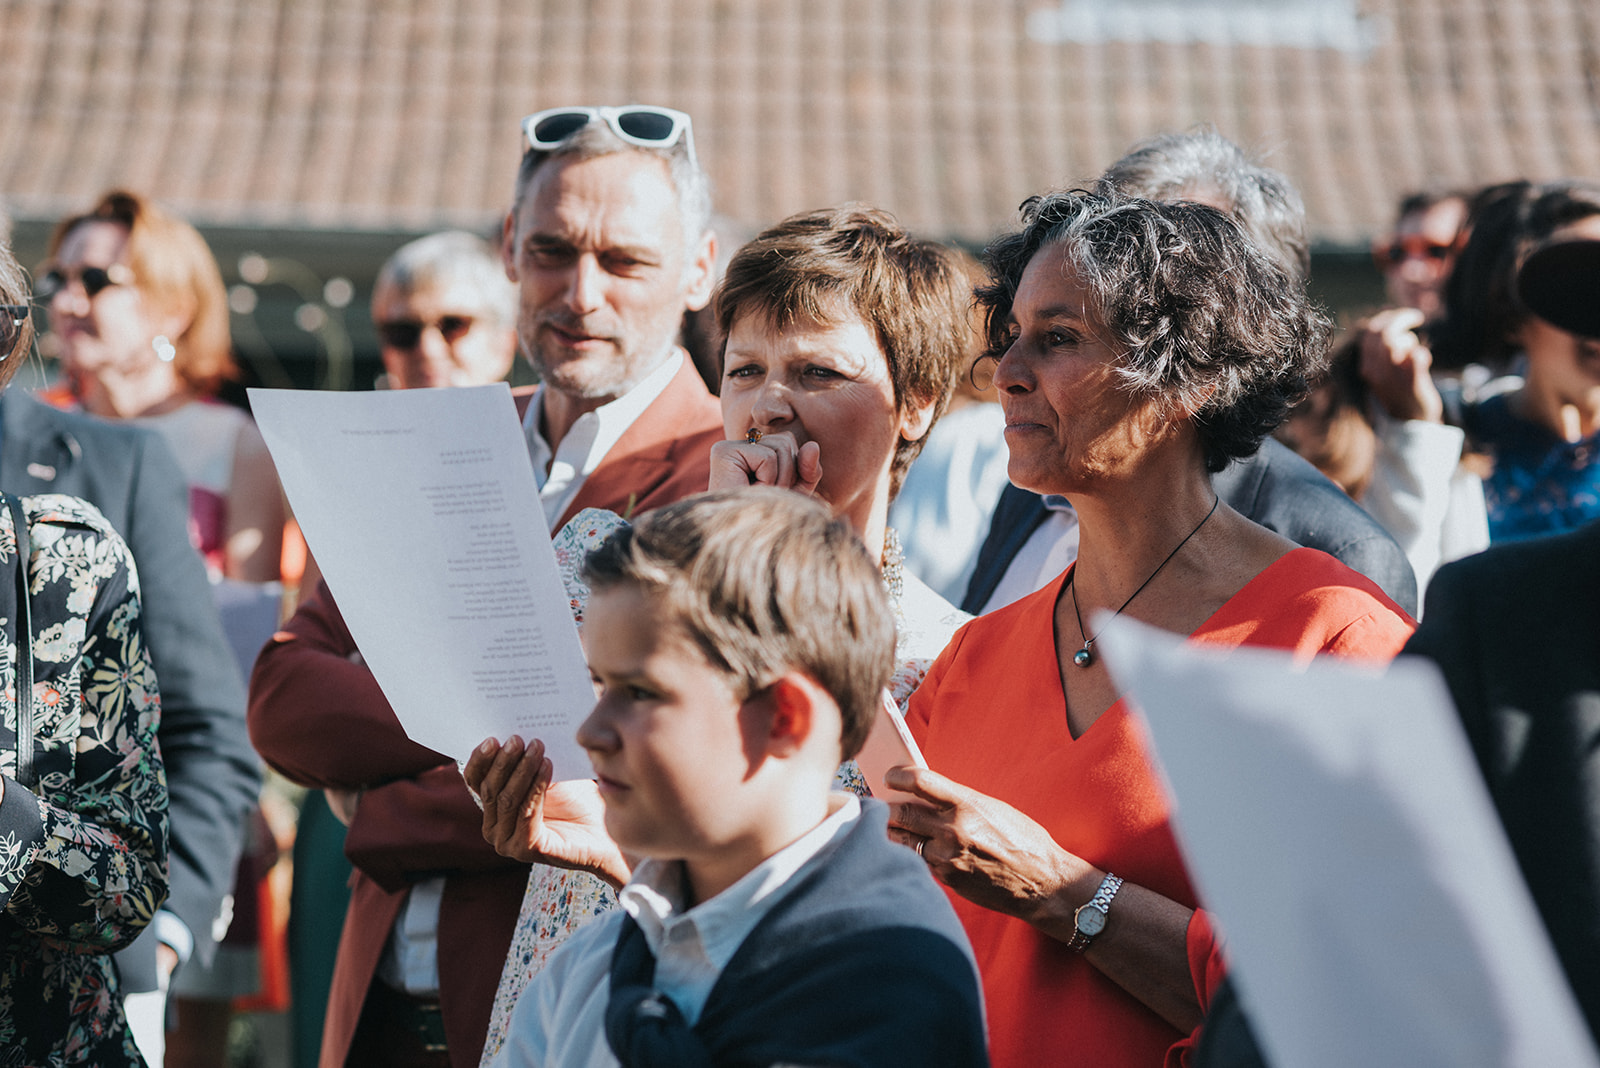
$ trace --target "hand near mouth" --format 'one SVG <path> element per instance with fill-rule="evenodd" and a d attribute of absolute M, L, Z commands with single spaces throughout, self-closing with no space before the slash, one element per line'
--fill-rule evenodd
<path fill-rule="evenodd" d="M 794 490 L 808 496 L 814 494 L 822 474 L 821 447 L 814 440 L 798 445 L 792 432 L 763 432 L 755 442 L 745 438 L 715 443 L 711 448 L 709 489 L 741 488 L 750 485 L 770 485 Z"/>
<path fill-rule="evenodd" d="M 535 739 L 525 747 L 519 736 L 502 743 L 490 738 L 476 748 L 463 770 L 463 777 L 483 807 L 483 836 L 500 855 L 526 863 L 542 863 L 556 867 L 589 872 L 619 889 L 631 876 L 631 867 L 604 828 L 604 807 L 593 780 L 573 780 L 552 784 L 553 763 L 545 757 L 543 743 Z"/>

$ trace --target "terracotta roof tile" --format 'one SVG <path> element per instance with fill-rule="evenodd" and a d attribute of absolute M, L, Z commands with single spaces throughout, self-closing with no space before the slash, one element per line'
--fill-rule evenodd
<path fill-rule="evenodd" d="M 0 67 L 0 190 L 20 217 L 49 219 L 117 183 L 146 189 L 199 221 L 221 224 L 392 230 L 487 224 L 504 209 L 519 149 L 518 118 L 558 103 L 654 101 L 690 110 L 723 214 L 754 228 L 796 210 L 854 198 L 883 204 L 922 231 L 980 241 L 1006 222 L 1029 192 L 1090 178 L 1139 137 L 1208 121 L 1287 171 L 1301 186 L 1320 239 L 1356 243 L 1386 221 L 1399 194 L 1420 186 L 1600 173 L 1600 7 L 1591 0 L 1363 0 L 1358 10 L 1376 39 L 1365 52 L 1213 41 L 1109 40 L 1097 44 L 1039 39 L 1028 27 L 1065 0 L 373 0 L 14 0 L 0 8 L 8 62 Z"/>

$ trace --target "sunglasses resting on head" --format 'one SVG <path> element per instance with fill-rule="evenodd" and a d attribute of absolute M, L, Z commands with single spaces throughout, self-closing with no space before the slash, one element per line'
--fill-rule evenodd
<path fill-rule="evenodd" d="M 526 117 L 522 122 L 527 147 L 541 151 L 553 151 L 595 121 L 603 121 L 617 137 L 628 143 L 647 148 L 669 148 L 682 141 L 690 160 L 695 159 L 691 121 L 689 114 L 669 108 L 647 105 L 630 105 L 621 107 L 597 107 L 577 106 L 546 109 Z"/>

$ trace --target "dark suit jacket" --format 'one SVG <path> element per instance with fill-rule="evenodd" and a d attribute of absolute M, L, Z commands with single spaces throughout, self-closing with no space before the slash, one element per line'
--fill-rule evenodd
<path fill-rule="evenodd" d="M 15 389 L 0 394 L 0 489 L 17 494 L 63 493 L 82 498 L 95 505 L 130 546 L 139 577 L 143 602 L 143 634 L 157 672 L 163 706 L 159 734 L 170 794 L 170 895 L 165 907 L 189 926 L 199 958 L 208 961 L 214 951 L 211 929 L 225 895 L 231 892 L 241 844 L 243 816 L 256 799 L 260 783 L 259 763 L 250 747 L 244 719 L 244 691 L 235 660 L 223 636 L 203 564 L 187 538 L 189 499 L 186 483 L 165 443 L 152 431 L 53 409 Z M 125 992 L 156 989 L 156 940 L 153 927 L 117 957 Z"/>
<path fill-rule="evenodd" d="M 1355 502 L 1314 467 L 1274 438 L 1267 438 L 1255 456 L 1236 462 L 1212 479 L 1220 498 L 1246 517 L 1304 546 L 1323 550 L 1370 579 L 1409 614 L 1416 616 L 1418 598 L 1415 574 L 1405 554 L 1393 538 Z M 1000 499 L 961 606 L 968 613 L 979 614 L 1018 552 L 1049 514 L 1039 495 L 1008 484 Z"/>
<path fill-rule="evenodd" d="M 1594 1036 L 1600 1040 L 1600 525 L 1599 521 L 1565 534 L 1500 546 L 1442 567 L 1428 585 L 1426 616 L 1404 651 L 1433 659 L 1443 671 L 1490 792 L 1535 901 Z"/>
<path fill-rule="evenodd" d="M 441 874 L 446 878 L 438 929 L 440 998 L 451 1061 L 457 1068 L 474 1068 L 479 1062 L 494 999 L 527 882 L 528 867 L 501 857 L 481 838 L 482 817 L 452 760 L 409 740 L 366 665 L 324 584 L 261 652 L 251 678 L 249 720 L 253 740 L 267 762 L 292 780 L 310 786 L 364 790 L 344 848 L 356 869 L 328 1003 L 320 1063 L 325 1068 L 343 1066 L 387 939 L 412 884 Z M 637 514 L 707 488 L 710 445 L 722 437 L 720 411 L 687 359 L 683 368 L 657 400 L 635 421 L 586 480 L 560 524 L 586 506 Z M 517 390 L 519 416 L 536 394 Z"/>

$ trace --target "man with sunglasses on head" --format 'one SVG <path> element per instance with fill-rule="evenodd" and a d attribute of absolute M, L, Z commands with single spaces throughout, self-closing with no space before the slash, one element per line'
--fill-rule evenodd
<path fill-rule="evenodd" d="M 513 283 L 516 333 L 542 384 L 516 397 L 547 519 L 554 530 L 587 506 L 635 515 L 707 488 L 710 445 L 723 437 L 720 409 L 676 340 L 683 314 L 709 300 L 714 253 L 707 186 L 695 156 L 688 116 L 663 107 L 547 109 L 524 121 L 525 150 L 495 267 L 499 286 Z M 406 739 L 323 586 L 262 652 L 251 681 L 251 735 L 264 759 L 294 780 L 322 787 L 349 825 L 345 848 L 356 869 L 325 1022 L 320 1065 L 477 1066 L 529 869 L 500 857 L 482 840 L 482 817 L 453 762 Z M 372 307 L 392 383 L 400 387 L 467 383 L 472 358 L 462 346 L 491 325 L 440 294 L 387 293 L 381 279 Z"/>
<path fill-rule="evenodd" d="M 720 410 L 677 341 L 684 312 L 705 307 L 714 284 L 715 242 L 710 226 L 709 184 L 697 161 L 688 115 L 665 108 L 635 106 L 618 108 L 556 108 L 534 114 L 524 121 L 525 151 L 517 178 L 515 201 L 503 224 L 502 257 L 520 298 L 518 331 L 523 351 L 544 383 L 524 413 L 524 425 L 547 519 L 553 531 L 584 507 L 601 507 L 628 514 L 670 502 L 707 486 L 709 446 L 722 437 Z"/>

